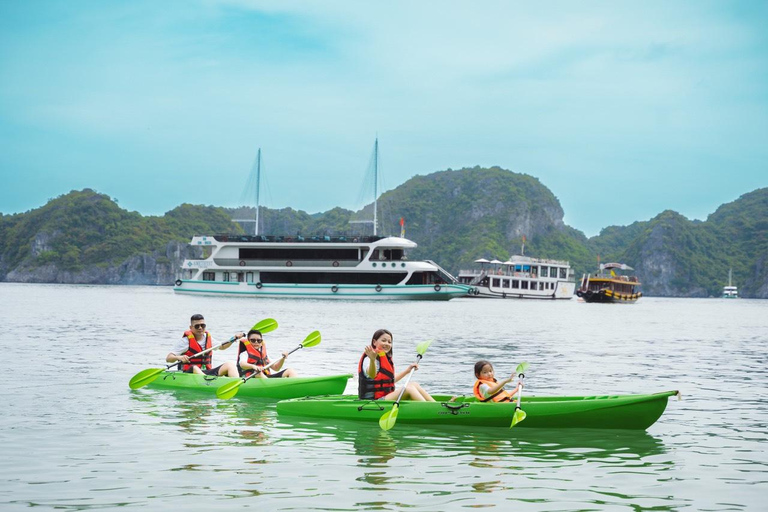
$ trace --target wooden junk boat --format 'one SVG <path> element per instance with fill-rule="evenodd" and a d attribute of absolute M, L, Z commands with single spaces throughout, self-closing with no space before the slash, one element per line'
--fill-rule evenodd
<path fill-rule="evenodd" d="M 585 274 L 582 279 L 580 287 L 576 291 L 578 297 L 582 298 L 586 302 L 611 303 L 634 303 L 642 296 L 642 292 L 639 291 L 641 284 L 636 276 L 622 275 L 620 271 L 630 271 L 635 269 L 625 264 L 617 263 L 600 264 L 598 272 L 593 275 Z"/>

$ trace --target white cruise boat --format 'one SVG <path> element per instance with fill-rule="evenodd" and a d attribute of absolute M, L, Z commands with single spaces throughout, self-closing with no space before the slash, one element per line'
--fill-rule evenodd
<path fill-rule="evenodd" d="M 190 245 L 204 248 L 204 258 L 184 260 L 180 279 L 176 280 L 174 289 L 176 293 L 302 298 L 444 300 L 467 295 L 471 287 L 459 284 L 455 278 L 432 261 L 411 261 L 406 258 L 405 251 L 416 247 L 416 243 L 405 238 L 372 236 L 340 237 L 321 236 L 317 237 L 244 235 L 194 236 Z"/>
<path fill-rule="evenodd" d="M 470 296 L 481 298 L 548 299 L 572 299 L 575 291 L 574 272 L 567 261 L 533 258 L 516 254 L 506 261 L 479 259 L 474 262 L 481 265 L 480 269 L 461 270 L 458 277 L 460 283 L 472 287 Z"/>
<path fill-rule="evenodd" d="M 723 287 L 723 291 L 722 298 L 738 298 L 738 288 L 732 285 L 732 269 L 729 269 L 729 274 L 728 285 Z"/>

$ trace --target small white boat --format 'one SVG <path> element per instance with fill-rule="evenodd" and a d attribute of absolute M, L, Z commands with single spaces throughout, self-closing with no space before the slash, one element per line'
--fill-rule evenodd
<path fill-rule="evenodd" d="M 474 261 L 482 266 L 478 269 L 461 270 L 458 276 L 459 283 L 472 287 L 469 296 L 481 298 L 548 299 L 572 299 L 575 291 L 574 274 L 568 261 L 534 258 L 515 254 L 507 261 L 481 259 Z"/>
<path fill-rule="evenodd" d="M 738 298 L 738 291 L 737 287 L 732 285 L 732 269 L 729 269 L 729 274 L 728 285 L 723 288 L 722 298 Z"/>

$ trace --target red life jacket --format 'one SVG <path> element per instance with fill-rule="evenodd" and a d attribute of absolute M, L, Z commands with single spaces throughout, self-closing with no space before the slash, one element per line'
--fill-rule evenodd
<path fill-rule="evenodd" d="M 186 331 L 183 336 L 184 337 L 188 338 L 189 345 L 187 351 L 182 354 L 190 357 L 189 363 L 182 363 L 181 366 L 182 371 L 187 372 L 191 371 L 192 366 L 199 366 L 203 369 L 207 369 L 211 367 L 212 361 L 212 351 L 200 356 L 192 358 L 192 356 L 212 347 L 212 335 L 207 331 L 205 332 L 206 338 L 205 348 L 202 348 L 196 339 L 194 333 L 191 331 Z"/>
<path fill-rule="evenodd" d="M 358 393 L 360 399 L 378 399 L 390 393 L 395 390 L 395 374 L 394 365 L 389 354 L 382 356 L 377 356 L 380 366 L 374 378 L 369 378 L 363 366 L 363 361 L 368 356 L 364 353 L 360 359 L 358 367 Z"/>
<path fill-rule="evenodd" d="M 496 402 L 508 402 L 512 401 L 512 395 L 502 388 L 490 397 L 484 397 L 480 390 L 481 384 L 485 384 L 492 388 L 497 382 L 496 378 L 492 381 L 478 379 L 475 383 L 473 389 L 474 396 L 481 402 L 493 401 Z"/>
<path fill-rule="evenodd" d="M 238 354 L 238 361 L 239 359 L 239 354 L 246 350 L 247 354 L 247 363 L 258 366 L 265 367 L 270 364 L 266 349 L 266 342 L 261 342 L 261 348 L 257 348 L 256 344 L 240 342 Z M 269 369 L 265 369 L 263 372 L 264 375 L 268 375 L 271 373 Z M 254 372 L 253 370 L 247 370 L 245 373 L 246 376 Z"/>

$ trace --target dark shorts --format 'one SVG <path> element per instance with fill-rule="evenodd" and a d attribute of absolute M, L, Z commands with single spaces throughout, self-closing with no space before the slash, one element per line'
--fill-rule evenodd
<path fill-rule="evenodd" d="M 218 376 L 219 372 L 219 369 L 224 365 L 220 365 L 214 368 L 204 369 L 202 370 L 205 375 L 207 375 Z M 187 373 L 193 373 L 193 370 L 191 366 L 190 369 L 184 372 Z"/>
<path fill-rule="evenodd" d="M 281 378 L 285 372 L 287 370 L 283 370 L 275 373 L 271 373 L 266 377 L 271 378 Z M 250 372 L 250 370 L 245 370 L 242 368 L 238 366 L 238 369 L 241 377 L 246 376 L 246 372 Z"/>

